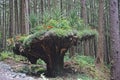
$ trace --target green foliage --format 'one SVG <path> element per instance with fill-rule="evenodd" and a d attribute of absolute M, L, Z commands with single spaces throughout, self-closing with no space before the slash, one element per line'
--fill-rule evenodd
<path fill-rule="evenodd" d="M 45 11 L 43 15 L 43 21 L 42 19 L 43 24 L 45 24 L 51 19 L 50 15 L 48 11 Z"/>
<path fill-rule="evenodd" d="M 52 19 L 45 25 L 48 26 L 53 26 L 53 28 L 59 28 L 66 29 L 70 29 L 71 28 L 69 24 L 70 22 L 68 20 L 64 19 L 56 20 Z"/>
<path fill-rule="evenodd" d="M 55 35 L 59 37 L 64 37 L 62 38 L 69 36 L 69 35 L 73 35 L 77 34 L 78 38 L 81 39 L 83 37 L 89 36 L 93 36 L 93 35 L 97 36 L 98 34 L 96 30 L 86 29 L 79 31 L 81 30 L 78 31 L 69 27 L 67 28 L 68 27 L 63 27 L 57 28 L 53 27 L 55 28 L 52 28 L 48 30 L 46 29 L 40 30 L 35 33 L 28 36 L 24 39 L 23 43 L 25 46 L 29 46 L 29 45 L 33 39 L 38 38 L 38 39 L 41 38 L 44 34 L 51 35 L 49 34 L 54 35 Z"/>
<path fill-rule="evenodd" d="M 31 41 L 35 38 L 39 38 L 40 37 L 46 32 L 46 30 L 42 30 L 40 31 L 39 31 L 33 34 L 29 35 L 24 39 L 23 44 L 26 48 L 27 47 L 29 46 Z"/>
<path fill-rule="evenodd" d="M 16 55 L 11 52 L 7 51 L 4 51 L 0 53 L 0 60 L 3 61 L 6 59 L 13 59 L 13 60 L 18 62 L 22 60 L 22 61 L 25 60 L 26 60 L 26 58 L 22 56 Z"/>
<path fill-rule="evenodd" d="M 78 31 L 77 36 L 79 36 L 79 38 L 85 37 L 86 36 L 90 36 L 95 35 L 96 39 L 98 36 L 98 32 L 96 30 L 88 29 L 83 29 L 85 30 Z"/>
<path fill-rule="evenodd" d="M 81 30 L 89 27 L 90 26 L 88 26 L 84 23 L 82 19 L 79 18 L 79 16 L 77 16 L 77 11 L 75 10 L 71 10 L 68 17 L 67 18 L 70 23 L 70 26 L 77 29 Z"/>
<path fill-rule="evenodd" d="M 78 75 L 78 79 L 76 80 L 109 80 L 110 76 L 110 72 L 109 68 L 107 68 L 104 64 L 103 67 L 99 68 L 101 69 L 96 68 L 94 63 L 95 59 L 94 57 L 88 56 L 84 56 L 79 55 L 75 56 L 71 57 L 73 58 L 68 58 L 68 56 L 65 56 L 64 60 L 68 62 L 74 62 L 74 64 L 72 64 L 78 68 L 79 66 L 79 68 L 82 73 L 83 74 Z"/>
<path fill-rule="evenodd" d="M 58 8 L 50 10 L 52 11 L 51 14 L 51 18 L 55 20 L 60 20 L 62 16 L 62 14 L 60 10 L 61 9 L 56 9 Z"/>
<path fill-rule="evenodd" d="M 77 80 L 96 80 L 98 79 L 93 79 L 93 78 L 87 75 L 83 74 L 80 75 L 79 74 Z"/>
<path fill-rule="evenodd" d="M 48 34 L 47 35 L 51 34 L 59 37 L 63 37 L 63 38 L 70 35 L 77 35 L 79 38 L 80 40 L 82 37 L 95 35 L 96 36 L 98 35 L 96 30 L 87 29 L 86 26 L 88 25 L 85 25 L 81 19 L 79 19 L 75 11 L 71 12 L 68 18 L 59 18 L 61 19 L 57 18 L 62 14 L 57 12 L 60 12 L 58 11 L 53 11 L 54 17 L 53 19 L 53 16 L 51 20 L 51 15 L 46 12 L 43 16 L 43 25 L 39 26 L 37 26 L 31 29 L 31 33 L 33 34 L 27 36 L 26 38 L 26 36 L 22 38 L 22 36 L 20 40 L 23 41 L 24 46 L 29 46 L 32 40 L 36 38 L 40 38 L 44 36 L 44 34 Z M 33 17 L 30 19 L 33 19 L 33 23 L 35 23 L 37 19 L 34 19 L 35 16 L 34 15 L 30 16 Z"/>
<path fill-rule="evenodd" d="M 93 66 L 94 64 L 95 59 L 93 57 L 87 56 L 76 56 L 75 58 L 74 56 L 74 61 L 77 61 L 75 62 L 80 63 L 78 64 L 82 67 L 89 66 Z"/>
<path fill-rule="evenodd" d="M 35 27 L 39 20 L 39 17 L 35 14 L 32 12 L 29 17 L 30 25 L 33 27 L 31 28 Z"/>
<path fill-rule="evenodd" d="M 32 65 L 34 64 L 30 65 L 28 67 L 28 65 L 21 68 L 16 71 L 20 72 L 25 73 L 29 75 L 35 75 L 38 76 L 36 75 L 41 76 L 39 75 L 45 71 L 45 70 L 42 66 L 38 65 Z"/>
<path fill-rule="evenodd" d="M 37 26 L 33 28 L 32 28 L 30 32 L 32 34 L 38 31 L 44 30 L 44 27 L 42 26 Z"/>
<path fill-rule="evenodd" d="M 49 31 L 51 32 L 55 35 L 59 37 L 66 37 L 70 35 L 74 34 L 72 30 L 73 29 L 67 29 L 65 30 L 63 29 L 54 28 Z"/>
<path fill-rule="evenodd" d="M 43 60 L 39 59 L 37 60 L 37 64 L 42 65 L 40 64 L 44 65 L 45 63 Z"/>
<path fill-rule="evenodd" d="M 11 55 L 11 53 L 6 51 L 4 51 L 0 53 L 0 60 L 2 61 L 10 57 Z"/>
<path fill-rule="evenodd" d="M 20 37 L 15 39 L 18 41 L 23 42 L 24 40 L 27 36 L 18 36 Z"/>

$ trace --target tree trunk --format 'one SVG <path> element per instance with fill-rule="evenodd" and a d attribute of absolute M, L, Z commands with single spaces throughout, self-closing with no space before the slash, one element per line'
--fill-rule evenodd
<path fill-rule="evenodd" d="M 21 18 L 20 17 L 21 21 L 21 34 L 29 34 L 29 24 L 28 19 L 29 15 L 28 8 L 28 0 L 21 0 L 20 2 L 21 6 L 19 7 L 21 7 L 20 12 L 21 12 L 20 16 Z"/>
<path fill-rule="evenodd" d="M 110 25 L 111 29 L 110 27 L 111 39 L 111 47 L 112 57 L 111 64 L 112 62 L 111 71 L 111 80 L 120 80 L 120 38 L 119 31 L 120 33 L 119 29 L 119 25 L 118 10 L 118 0 L 110 0 Z"/>
<path fill-rule="evenodd" d="M 37 0 L 34 0 L 34 12 L 37 16 Z"/>
<path fill-rule="evenodd" d="M 81 0 L 81 11 L 82 9 L 81 14 L 82 18 L 86 24 L 87 22 L 87 17 L 86 4 L 86 0 Z"/>
<path fill-rule="evenodd" d="M 29 16 L 29 12 L 28 9 L 29 11 L 28 5 L 29 7 L 28 0 L 25 0 L 25 12 L 24 10 L 25 14 L 25 22 L 26 34 L 29 34 L 29 18 L 28 20 Z"/>
<path fill-rule="evenodd" d="M 53 55 L 55 56 L 51 56 L 51 58 L 49 58 L 47 65 L 47 76 L 54 77 L 61 74 L 63 72 L 64 64 L 64 55 Z M 59 53 L 54 53 L 57 54 L 61 54 Z"/>
<path fill-rule="evenodd" d="M 14 22 L 14 11 L 13 4 L 14 4 L 13 0 L 9 0 L 10 12 L 10 19 L 9 17 L 10 21 L 9 19 L 10 23 L 9 32 L 9 37 L 13 37 L 15 33 Z"/>
<path fill-rule="evenodd" d="M 19 30 L 18 17 L 18 0 L 14 0 L 14 7 L 15 11 L 14 9 L 15 13 L 15 34 L 19 34 Z"/>
<path fill-rule="evenodd" d="M 99 32 L 98 41 L 97 52 L 96 65 L 97 67 L 101 67 L 102 63 L 103 65 L 103 61 L 104 57 L 103 59 L 104 55 L 103 56 L 104 53 L 104 36 L 103 38 L 104 34 L 104 28 L 103 30 L 104 25 L 103 23 L 104 19 L 103 21 L 104 16 L 103 18 L 104 12 L 104 0 L 99 0 L 99 20 L 98 25 L 99 23 L 98 32 Z"/>

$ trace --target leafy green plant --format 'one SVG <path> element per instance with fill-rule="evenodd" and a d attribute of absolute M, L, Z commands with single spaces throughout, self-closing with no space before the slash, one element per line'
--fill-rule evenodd
<path fill-rule="evenodd" d="M 57 20 L 52 19 L 45 25 L 48 26 L 53 26 L 53 28 L 59 28 L 66 29 L 70 29 L 71 28 L 69 24 L 70 23 L 67 19 L 63 19 Z"/>
<path fill-rule="evenodd" d="M 13 60 L 18 62 L 22 60 L 22 61 L 26 61 L 26 58 L 22 56 L 16 55 L 11 52 L 7 51 L 4 51 L 0 53 L 0 60 L 3 61 L 5 61 L 3 60 L 10 58 L 8 59 L 13 59 Z"/>
<path fill-rule="evenodd" d="M 81 30 L 87 28 L 89 28 L 89 26 L 85 24 L 83 20 L 81 19 L 80 18 L 77 14 L 77 12 L 75 8 L 74 10 L 72 10 L 70 11 L 68 17 L 67 15 L 67 19 L 70 23 L 70 26 L 77 29 Z"/>
<path fill-rule="evenodd" d="M 46 29 L 42 26 L 39 25 L 35 27 L 30 30 L 30 33 L 33 34 L 36 32 Z"/>
<path fill-rule="evenodd" d="M 39 59 L 36 61 L 38 62 L 36 63 L 41 65 L 42 63 L 42 65 L 46 63 L 42 60 L 40 59 Z"/>
<path fill-rule="evenodd" d="M 79 74 L 77 80 L 96 80 L 98 79 L 93 79 L 93 78 L 89 76 L 84 74 L 80 74 L 80 76 Z"/>
<path fill-rule="evenodd" d="M 82 30 L 77 32 L 77 37 L 78 35 L 80 39 L 81 38 L 87 36 L 95 36 L 97 38 L 98 36 L 98 32 L 96 30 L 88 29 L 84 29 Z"/>
<path fill-rule="evenodd" d="M 43 21 L 42 19 L 44 25 L 45 24 L 51 19 L 49 12 L 45 11 L 43 15 Z"/>
<path fill-rule="evenodd" d="M 88 56 L 76 56 L 75 58 L 74 56 L 74 61 L 75 61 L 82 67 L 89 66 L 93 66 L 94 64 L 94 60 L 96 60 L 92 57 Z"/>
<path fill-rule="evenodd" d="M 39 17 L 35 14 L 32 12 L 30 15 L 29 19 L 30 23 L 30 25 L 33 27 L 31 28 L 35 27 L 39 20 Z"/>
<path fill-rule="evenodd" d="M 10 52 L 4 51 L 0 53 L 0 60 L 4 60 L 11 57 L 12 55 L 12 53 Z"/>
<path fill-rule="evenodd" d="M 60 9 L 55 8 L 57 9 L 53 9 L 51 13 L 51 18 L 55 20 L 60 20 L 62 17 L 63 16 L 60 10 Z"/>

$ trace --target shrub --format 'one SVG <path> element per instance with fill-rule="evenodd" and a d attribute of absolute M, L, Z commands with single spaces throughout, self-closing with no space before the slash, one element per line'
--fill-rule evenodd
<path fill-rule="evenodd" d="M 34 28 L 38 22 L 39 20 L 39 16 L 35 15 L 37 14 L 31 13 L 29 17 L 30 24 L 32 28 Z"/>

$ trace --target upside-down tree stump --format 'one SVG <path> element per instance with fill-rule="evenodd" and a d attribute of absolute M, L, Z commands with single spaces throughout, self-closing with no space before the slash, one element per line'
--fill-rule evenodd
<path fill-rule="evenodd" d="M 48 32 L 42 35 L 44 36 L 41 37 L 33 38 L 31 42 L 30 41 L 29 46 L 25 47 L 20 43 L 18 42 L 16 43 L 14 48 L 13 49 L 14 53 L 21 55 L 22 55 L 28 58 L 28 59 L 31 63 L 35 64 L 39 58 L 43 60 L 47 65 L 47 75 L 50 76 L 54 76 L 60 74 L 62 72 L 64 64 L 64 57 L 65 53 L 71 46 L 76 44 L 78 38 L 74 35 L 69 35 L 64 37 L 60 37 L 56 35 L 53 34 L 55 33 Z"/>
<path fill-rule="evenodd" d="M 76 45 L 78 40 L 78 36 L 77 36 L 76 32 L 70 33 L 72 32 L 68 31 L 67 35 L 63 36 L 59 36 L 54 32 L 50 31 L 46 31 L 48 32 L 45 32 L 38 36 L 39 35 L 35 36 L 29 36 L 26 41 L 22 42 L 24 43 L 16 42 L 16 43 L 13 49 L 13 52 L 16 54 L 21 55 L 27 57 L 30 62 L 34 64 L 36 63 L 39 58 L 43 60 L 47 65 L 47 73 L 45 73 L 49 76 L 55 76 L 61 73 L 62 73 L 64 65 L 64 56 L 67 51 L 72 45 Z M 83 39 L 82 36 L 81 39 Z"/>

